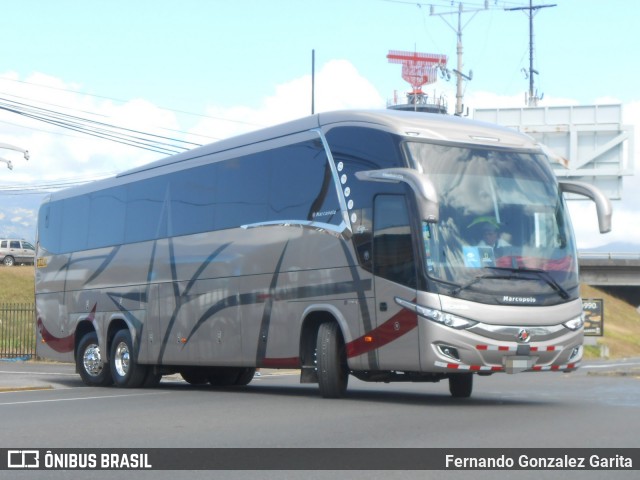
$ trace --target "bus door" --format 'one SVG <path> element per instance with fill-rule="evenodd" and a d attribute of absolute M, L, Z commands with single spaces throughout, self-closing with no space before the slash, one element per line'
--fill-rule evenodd
<path fill-rule="evenodd" d="M 377 367 L 382 370 L 396 370 L 417 371 L 420 364 L 419 340 L 416 313 L 401 307 L 395 300 L 396 296 L 413 303 L 416 299 L 417 293 L 416 263 L 414 254 L 407 202 L 404 195 L 379 194 L 375 197 L 373 219 L 373 263 L 376 315 L 376 341 L 381 345 L 378 349 Z"/>

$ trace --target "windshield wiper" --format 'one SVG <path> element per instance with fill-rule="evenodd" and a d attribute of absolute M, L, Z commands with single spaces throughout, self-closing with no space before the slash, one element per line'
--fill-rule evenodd
<path fill-rule="evenodd" d="M 466 289 L 484 279 L 498 279 L 509 280 L 517 277 L 513 275 L 504 275 L 488 274 L 486 273 L 475 276 L 473 279 L 466 283 L 461 285 L 458 285 L 453 289 L 449 292 L 454 296 L 460 293 L 461 291 Z M 487 268 L 493 268 L 491 267 L 484 267 Z"/>
<path fill-rule="evenodd" d="M 539 269 L 518 268 L 498 267 L 485 267 L 495 271 L 507 271 L 516 274 L 533 274 L 547 283 L 553 290 L 557 292 L 560 297 L 567 300 L 570 296 L 568 292 L 546 271 Z"/>
<path fill-rule="evenodd" d="M 522 274 L 532 274 L 541 279 L 555 291 L 556 291 L 561 298 L 566 299 L 570 297 L 569 293 L 559 284 L 553 278 L 549 273 L 543 270 L 537 269 L 510 268 L 504 267 L 495 267 L 487 266 L 486 269 L 498 272 L 509 272 L 509 275 L 492 273 L 486 273 L 478 275 L 468 282 L 457 286 L 450 291 L 451 295 L 458 295 L 461 291 L 466 289 L 484 279 L 499 279 L 501 280 L 524 279 L 534 280 L 531 276 L 523 278 Z"/>

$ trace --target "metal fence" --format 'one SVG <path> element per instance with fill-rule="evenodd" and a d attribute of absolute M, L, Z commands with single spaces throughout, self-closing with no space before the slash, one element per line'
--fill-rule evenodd
<path fill-rule="evenodd" d="M 16 304 L 4 303 L 0 305 L 0 359 L 10 359 L 28 357 L 35 357 L 36 338 L 35 321 L 35 308 L 34 304 Z"/>

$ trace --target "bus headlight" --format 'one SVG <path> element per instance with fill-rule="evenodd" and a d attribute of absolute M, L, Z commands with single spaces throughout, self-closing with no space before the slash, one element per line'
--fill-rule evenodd
<path fill-rule="evenodd" d="M 477 322 L 455 315 L 435 309 L 425 307 L 398 297 L 395 298 L 396 303 L 401 306 L 410 310 L 414 311 L 419 315 L 427 319 L 446 326 L 456 329 L 466 329 L 476 324 Z"/>
<path fill-rule="evenodd" d="M 581 315 L 568 321 L 562 324 L 565 326 L 565 327 L 573 331 L 576 331 L 580 329 L 584 324 L 584 316 L 582 313 Z"/>

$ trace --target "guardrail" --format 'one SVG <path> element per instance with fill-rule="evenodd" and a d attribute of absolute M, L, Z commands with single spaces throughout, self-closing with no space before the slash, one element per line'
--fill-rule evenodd
<path fill-rule="evenodd" d="M 590 252 L 578 252 L 578 259 L 592 259 L 615 260 L 640 260 L 640 252 Z"/>
<path fill-rule="evenodd" d="M 4 303 L 0 305 L 0 359 L 6 359 L 29 358 L 35 357 L 36 338 L 35 321 L 35 304 L 14 304 Z"/>

